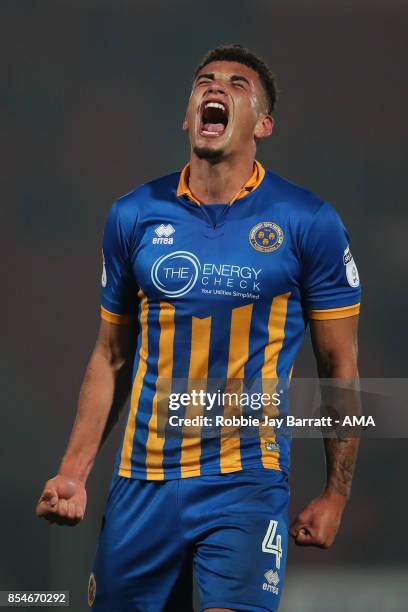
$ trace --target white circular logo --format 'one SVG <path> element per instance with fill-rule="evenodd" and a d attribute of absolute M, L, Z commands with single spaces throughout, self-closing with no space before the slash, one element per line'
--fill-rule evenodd
<path fill-rule="evenodd" d="M 353 259 L 351 259 L 351 261 L 346 264 L 346 274 L 349 285 L 354 288 L 359 286 L 359 284 L 360 284 L 358 271 L 355 263 Z"/>
<path fill-rule="evenodd" d="M 185 295 L 193 288 L 197 281 L 201 266 L 197 256 L 190 252 L 186 251 L 177 251 L 160 257 L 154 262 L 151 272 L 151 278 L 155 287 L 167 297 L 180 297 Z"/>
<path fill-rule="evenodd" d="M 101 282 L 103 288 L 105 288 L 107 283 L 107 275 L 106 271 L 105 260 L 103 251 L 102 250 L 103 266 Z"/>

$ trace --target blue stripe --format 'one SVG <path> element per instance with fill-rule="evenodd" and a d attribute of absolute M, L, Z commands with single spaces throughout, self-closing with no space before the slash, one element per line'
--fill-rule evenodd
<path fill-rule="evenodd" d="M 300 344 L 303 340 L 305 329 L 305 323 L 302 314 L 302 309 L 300 303 L 293 299 L 292 294 L 288 301 L 285 328 L 285 335 L 281 351 L 278 357 L 277 368 L 277 375 L 280 382 L 280 387 L 287 389 L 290 371 Z M 290 467 L 290 452 L 291 438 L 287 435 L 277 435 L 277 441 L 280 446 L 280 465 L 287 472 Z M 280 406 L 280 415 L 286 415 L 290 410 L 288 394 L 285 390 L 284 399 Z"/>
<path fill-rule="evenodd" d="M 182 393 L 187 391 L 187 382 L 189 371 L 189 365 L 191 349 L 191 338 L 192 320 L 176 308 L 174 320 L 175 328 L 173 352 L 173 377 L 172 393 Z M 181 456 L 181 444 L 182 440 L 181 427 L 178 432 L 173 428 L 167 425 L 166 430 L 166 436 L 163 451 L 163 456 L 164 478 L 173 477 L 181 477 L 181 468 L 180 464 Z M 186 408 L 182 407 L 176 412 L 171 412 L 183 418 Z"/>
<path fill-rule="evenodd" d="M 129 398 L 126 415 L 124 422 L 121 443 L 119 446 L 116 455 L 114 472 L 118 472 L 121 461 L 121 457 L 122 453 L 124 440 L 126 432 L 126 428 L 128 421 L 129 413 L 131 409 L 131 401 Z M 140 359 L 140 350 L 142 339 L 142 335 L 139 331 L 137 338 L 137 342 L 135 354 L 132 371 L 132 389 L 135 379 L 137 370 L 139 365 Z M 138 305 L 137 318 L 138 320 L 139 330 L 141 329 L 140 319 L 141 313 L 141 300 L 139 300 Z"/>
<path fill-rule="evenodd" d="M 136 415 L 136 422 L 135 433 L 133 442 L 132 463 L 132 476 L 139 478 L 146 478 L 146 445 L 148 437 L 148 424 L 151 418 L 158 368 L 159 342 L 160 329 L 159 322 L 159 306 L 157 302 L 148 300 L 149 309 L 147 322 L 148 326 L 148 346 L 147 369 L 144 377 Z"/>
<path fill-rule="evenodd" d="M 212 318 L 209 354 L 208 377 L 208 383 L 207 392 L 213 393 L 220 389 L 222 391 L 227 375 L 230 337 L 231 311 L 220 314 L 215 314 Z M 216 471 L 221 472 L 220 461 L 220 445 L 219 432 L 211 428 L 202 428 L 201 437 L 201 475 L 210 474 Z M 222 408 L 218 410 L 215 406 L 211 411 L 206 411 L 206 415 L 214 418 L 217 413 L 222 413 Z"/>
<path fill-rule="evenodd" d="M 270 303 L 262 303 L 254 304 L 250 329 L 249 348 L 249 360 L 245 366 L 244 374 L 245 382 L 244 392 L 252 394 L 255 393 L 262 393 L 262 368 L 264 364 L 265 346 L 268 341 L 268 325 L 270 309 Z M 259 467 L 262 467 L 262 456 L 259 437 L 259 427 L 248 429 L 244 427 L 241 436 L 241 462 L 243 469 L 254 465 L 254 462 L 259 463 Z M 244 416 L 250 416 L 258 418 L 262 418 L 262 408 L 256 411 L 248 406 L 243 409 Z"/>

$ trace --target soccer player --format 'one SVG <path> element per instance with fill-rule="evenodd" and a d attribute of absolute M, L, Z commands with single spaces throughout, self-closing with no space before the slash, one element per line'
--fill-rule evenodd
<path fill-rule="evenodd" d="M 190 437 L 185 426 L 172 436 L 168 420 L 163 427 L 162 393 L 182 381 L 211 381 L 215 379 L 232 381 L 259 380 L 276 390 L 278 381 L 290 380 L 293 363 L 309 322 L 320 377 L 349 380 L 357 378 L 357 323 L 360 299 L 358 273 L 348 245 L 348 236 L 335 210 L 325 201 L 265 169 L 255 158 L 257 141 L 272 135 L 276 91 L 274 78 L 264 61 L 240 45 L 224 45 L 209 52 L 196 70 L 183 126 L 191 141 L 191 159 L 183 170 L 140 186 L 114 203 L 106 223 L 103 245 L 102 301 L 100 333 L 83 381 L 76 418 L 70 440 L 57 475 L 46 483 L 36 513 L 54 523 L 73 525 L 84 519 L 86 500 L 86 482 L 99 449 L 114 424 L 130 392 L 130 404 L 105 511 L 96 558 L 89 584 L 89 607 L 96 612 L 192 612 L 192 569 L 194 567 L 203 611 L 276 611 L 280 603 L 289 532 L 297 544 L 328 548 L 334 541 L 349 494 L 357 445 L 356 439 L 325 439 L 327 481 L 322 494 L 308 505 L 288 528 L 290 439 L 271 428 L 259 426 L 257 435 L 245 436 L 241 430 L 229 436 L 201 426 Z M 176 411 L 179 416 L 191 414 L 191 404 Z"/>

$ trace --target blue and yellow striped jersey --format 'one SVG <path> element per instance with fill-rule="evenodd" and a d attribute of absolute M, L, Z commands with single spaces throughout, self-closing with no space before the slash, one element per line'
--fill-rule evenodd
<path fill-rule="evenodd" d="M 158 480 L 228 472 L 254 467 L 289 470 L 290 440 L 260 429 L 257 436 L 206 436 L 199 430 L 195 436 L 159 436 L 159 380 L 261 379 L 267 381 L 289 380 L 297 351 L 303 339 L 308 319 L 331 319 L 351 316 L 359 313 L 360 289 L 357 270 L 348 245 L 348 236 L 338 215 L 332 207 L 311 193 L 264 169 L 259 162 L 255 162 L 253 176 L 230 203 L 219 211 L 216 219 L 194 196 L 188 188 L 189 165 L 182 171 L 145 184 L 118 200 L 112 207 L 106 223 L 103 246 L 104 266 L 102 281 L 102 318 L 116 324 L 127 324 L 136 316 L 140 324 L 133 374 L 133 384 L 123 441 L 117 456 L 117 470 L 121 476 Z"/>

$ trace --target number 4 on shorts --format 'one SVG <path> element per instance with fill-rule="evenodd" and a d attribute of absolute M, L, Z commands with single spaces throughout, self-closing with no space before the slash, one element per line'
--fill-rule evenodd
<path fill-rule="evenodd" d="M 262 543 L 262 551 L 266 553 L 276 554 L 276 568 L 279 569 L 280 567 L 280 562 L 282 555 L 282 549 L 281 536 L 280 534 L 276 535 L 278 525 L 278 521 L 270 520 L 265 536 Z M 275 534 L 276 536 L 276 541 L 274 544 Z"/>

